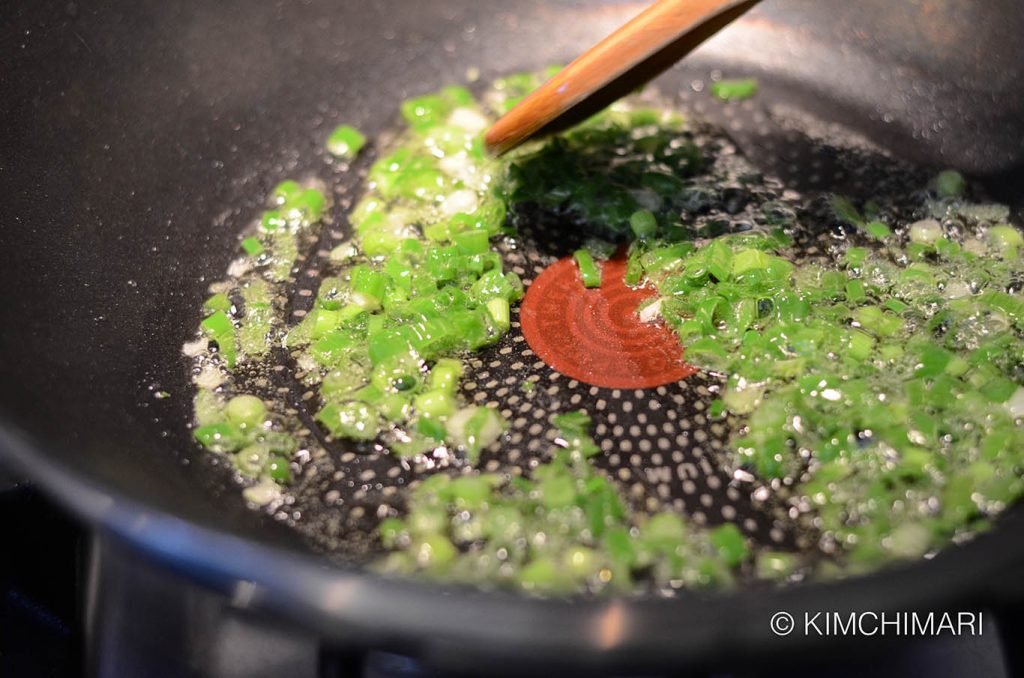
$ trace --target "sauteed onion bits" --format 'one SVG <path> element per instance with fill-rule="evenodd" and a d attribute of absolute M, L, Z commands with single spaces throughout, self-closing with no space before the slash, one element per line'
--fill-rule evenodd
<path fill-rule="evenodd" d="M 326 241 L 318 235 L 331 213 L 323 186 L 282 182 L 222 283 L 212 286 L 198 340 L 185 347 L 195 364 L 197 440 L 233 461 L 252 503 L 280 509 L 303 484 L 332 471 L 331 445 L 381 457 L 415 488 L 377 509 L 384 571 L 516 587 L 535 592 L 624 591 L 729 585 L 739 579 L 823 576 L 862 571 L 894 559 L 920 557 L 979 528 L 1022 493 L 1024 362 L 1021 238 L 1004 207 L 968 201 L 963 177 L 946 171 L 916 193 L 856 205 L 841 197 L 805 201 L 754 170 L 723 138 L 663 108 L 623 102 L 564 135 L 494 160 L 484 154 L 480 137 L 490 120 L 539 82 L 528 74 L 498 81 L 478 103 L 466 89 L 451 87 L 401 104 L 407 129 L 369 168 L 364 194 L 348 214 L 353 236 L 321 259 L 318 288 L 299 309 L 290 285 L 306 255 Z M 522 457 L 502 454 L 535 425 L 512 414 L 510 394 L 480 399 L 470 361 L 508 359 L 495 348 L 508 333 L 521 340 L 516 306 L 535 274 L 522 256 L 569 256 L 579 294 L 594 293 L 610 270 L 628 287 L 646 287 L 636 321 L 665 324 L 675 332 L 690 363 L 715 385 L 706 405 L 709 426 L 726 429 L 731 450 L 710 458 L 774 518 L 800 530 L 800 553 L 752 542 L 731 522 L 711 530 L 694 524 L 665 497 L 641 497 L 597 467 L 620 452 L 591 439 L 587 414 L 556 417 L 559 434 Z M 330 135 L 328 151 L 349 163 L 366 140 L 343 126 Z M 278 397 L 282 372 L 306 390 L 298 404 Z M 808 234 L 824 230 L 824 245 L 807 247 Z"/>

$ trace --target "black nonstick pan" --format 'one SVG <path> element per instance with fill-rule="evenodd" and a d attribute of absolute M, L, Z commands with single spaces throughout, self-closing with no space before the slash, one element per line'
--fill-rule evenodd
<path fill-rule="evenodd" d="M 0 22 L 0 188 L 4 216 L 0 231 L 0 454 L 66 506 L 129 549 L 218 590 L 235 593 L 238 604 L 283 615 L 331 645 L 375 646 L 423 658 L 434 666 L 471 671 L 486 659 L 512 671 L 553 665 L 584 671 L 634 671 L 775 661 L 826 649 L 840 640 L 773 634 L 768 622 L 776 611 L 835 610 L 952 610 L 1007 605 L 1024 595 L 1024 514 L 1012 509 L 991 532 L 928 561 L 842 582 L 658 599 L 543 600 L 383 580 L 331 556 L 348 534 L 331 530 L 328 494 L 373 505 L 375 495 L 343 484 L 313 488 L 299 496 L 288 519 L 248 509 L 228 473 L 190 440 L 189 374 L 179 348 L 191 337 L 205 291 L 235 253 L 239 229 L 259 212 L 263 195 L 283 177 L 329 173 L 319 149 L 329 128 L 346 121 L 374 135 L 389 128 L 400 99 L 466 79 L 469 66 L 486 78 L 566 61 L 640 9 L 639 2 L 433 2 L 178 3 L 145 1 L 104 3 L 21 3 L 7 7 Z M 756 165 L 800 190 L 868 195 L 907 164 L 961 169 L 1019 214 L 1024 190 L 1024 16 L 1015 0 L 825 1 L 774 0 L 765 3 L 657 81 L 662 93 L 723 127 Z M 660 393 L 591 393 L 589 386 L 566 384 L 534 407 L 605 399 L 622 427 L 601 416 L 616 449 L 661 437 L 665 421 L 630 431 L 640 408 L 620 405 L 658 400 L 699 429 L 702 376 Z M 785 541 L 764 518 L 727 493 L 728 479 L 700 470 L 693 440 L 673 429 L 668 451 L 699 470 L 664 481 L 684 511 L 712 524 L 738 516 L 753 537 Z M 721 107 L 698 91 L 714 72 L 760 78 L 763 93 L 741 107 Z M 649 484 L 649 460 L 607 450 L 606 469 Z M 385 459 L 340 460 L 348 472 L 374 471 Z M 478 368 L 504 376 L 505 362 L 487 354 Z"/>

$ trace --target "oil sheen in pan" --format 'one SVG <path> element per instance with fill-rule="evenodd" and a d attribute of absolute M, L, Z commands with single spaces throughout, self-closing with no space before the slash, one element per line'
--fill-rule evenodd
<path fill-rule="evenodd" d="M 732 418 L 713 420 L 705 413 L 721 384 L 719 376 L 686 370 L 627 383 L 586 383 L 586 377 L 538 355 L 524 336 L 517 306 L 512 314 L 512 331 L 498 344 L 472 356 L 462 387 L 466 400 L 499 408 L 512 425 L 508 437 L 482 453 L 481 470 L 523 473 L 548 448 L 558 432 L 549 420 L 558 413 L 586 409 L 594 419 L 594 436 L 603 451 L 594 462 L 616 480 L 636 508 L 672 507 L 700 526 L 734 522 L 757 544 L 778 549 L 814 549 L 814 531 L 782 511 L 772 492 L 741 471 L 731 471 L 730 432 L 742 423 Z M 710 127 L 698 127 L 696 141 L 717 157 L 714 181 L 722 190 L 723 202 L 707 211 L 717 231 L 750 229 L 753 209 L 770 199 L 789 199 L 795 207 L 803 196 L 766 175 L 787 176 L 786 186 L 859 195 L 870 188 L 876 196 L 892 200 L 923 183 L 920 174 L 857 142 L 839 146 L 809 136 L 806 125 L 799 130 L 781 126 L 751 101 L 738 105 L 709 103 L 706 97 L 694 100 L 702 112 L 688 117 L 708 119 L 728 131 L 731 139 Z M 401 508 L 404 488 L 445 465 L 431 458 L 414 465 L 372 445 L 329 442 L 320 439 L 324 449 L 313 452 L 277 514 L 304 535 L 313 547 L 344 563 L 366 563 L 379 553 L 372 530 L 394 508 Z M 520 235 L 499 246 L 507 268 L 518 273 L 528 287 L 581 244 L 586 230 L 521 205 L 511 215 Z M 319 407 L 314 395 L 296 377 L 294 363 L 282 350 L 273 371 L 243 375 L 245 386 L 279 402 L 277 409 L 299 417 L 310 435 L 319 431 L 312 417 Z M 326 223 L 318 240 L 305 243 L 302 271 L 288 294 L 289 317 L 298 317 L 311 305 L 319 281 L 318 258 L 349 237 L 343 214 L 348 202 L 339 195 L 333 223 Z M 821 258 L 834 234 L 825 204 L 812 202 L 800 219 L 804 229 L 795 235 L 801 251 L 807 258 Z M 756 169 L 739 155 L 733 140 L 760 164 Z M 364 156 L 353 170 L 365 170 L 372 158 Z"/>

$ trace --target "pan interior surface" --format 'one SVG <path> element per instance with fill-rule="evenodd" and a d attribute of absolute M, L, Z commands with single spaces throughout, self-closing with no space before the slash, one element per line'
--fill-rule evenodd
<path fill-rule="evenodd" d="M 32 442 L 32 453 L 19 457 L 24 466 L 55 464 L 102 492 L 207 528 L 305 555 L 310 545 L 279 519 L 247 509 L 226 471 L 194 449 L 185 426 L 191 415 L 188 380 L 180 354 L 208 285 L 235 251 L 240 226 L 255 217 L 269 188 L 286 176 L 325 172 L 319 142 L 334 124 L 347 121 L 375 135 L 388 129 L 396 101 L 465 78 L 466 65 L 476 65 L 485 77 L 565 61 L 633 9 L 618 3 L 517 3 L 514 13 L 501 3 L 443 2 L 412 10 L 407 3 L 378 3 L 354 12 L 323 1 L 287 9 L 230 2 L 184 10 L 154 2 L 104 8 L 24 6 L 2 28 L 13 67 L 5 70 L 8 144 L 0 186 L 12 218 L 0 234 L 9 262 L 0 273 L 8 298 L 1 311 L 0 405 L 6 422 Z M 937 27 L 974 24 L 980 36 L 973 43 L 1014 42 L 1012 2 L 1002 22 L 966 3 L 940 3 L 945 13 L 912 35 L 887 35 L 883 26 L 916 26 L 891 3 L 874 2 L 855 9 L 840 3 L 782 3 L 763 7 L 658 82 L 662 93 L 727 130 L 742 152 L 798 190 L 835 190 L 866 198 L 877 186 L 864 180 L 877 166 L 889 177 L 894 159 L 958 167 L 987 181 L 995 197 L 1021 196 L 1023 68 L 1007 51 L 986 62 Z M 716 68 L 729 75 L 757 75 L 765 86 L 756 107 L 719 107 L 698 90 Z M 870 15 L 878 22 L 868 43 L 851 31 Z M 568 28 L 556 46 L 548 37 L 554 20 Z M 943 21 L 968 14 L 978 21 Z M 798 40 L 797 25 L 809 30 Z"/>

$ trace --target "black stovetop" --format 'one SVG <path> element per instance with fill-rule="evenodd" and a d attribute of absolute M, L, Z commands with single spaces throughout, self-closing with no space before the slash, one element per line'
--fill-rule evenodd
<path fill-rule="evenodd" d="M 146 563 L 111 540 L 93 535 L 42 497 L 30 485 L 5 477 L 0 469 L 0 652 L 0 676 L 61 678 L 90 675 L 106 678 L 201 676 L 209 678 L 279 676 L 294 678 L 341 678 L 349 676 L 418 678 L 437 675 L 410 658 L 374 651 L 356 652 L 325 649 L 316 638 L 289 624 L 236 611 L 220 597 Z M 797 678 L 826 675 L 845 676 L 956 678 L 982 676 L 998 678 L 1022 675 L 1010 667 L 1021 667 L 1019 643 L 999 641 L 1019 637 L 1022 615 L 1001 613 L 997 623 L 993 614 L 983 636 L 918 640 L 879 656 L 843 657 L 804 667 L 795 662 L 782 673 L 713 673 L 714 678 Z"/>

